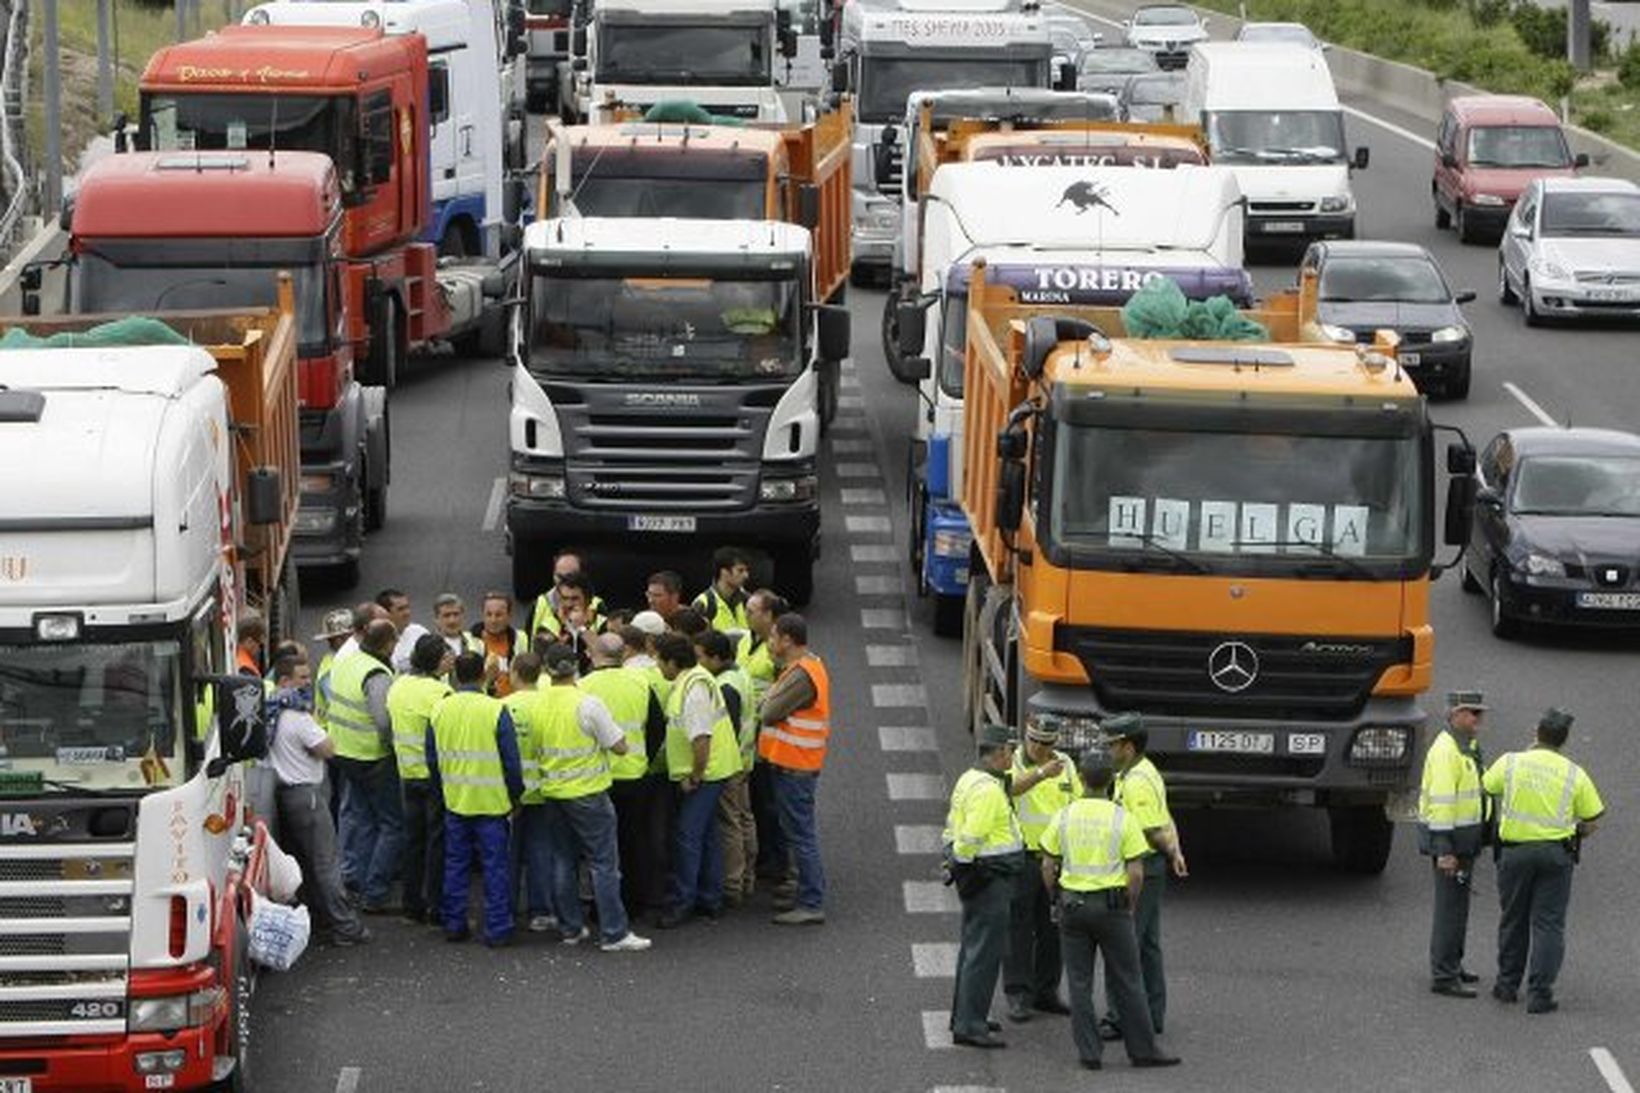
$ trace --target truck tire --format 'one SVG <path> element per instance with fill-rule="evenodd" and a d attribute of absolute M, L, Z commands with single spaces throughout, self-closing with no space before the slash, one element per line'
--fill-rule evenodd
<path fill-rule="evenodd" d="M 811 601 L 814 587 L 814 559 L 807 545 L 779 552 L 775 559 L 775 589 L 796 607 L 805 606 Z"/>
<path fill-rule="evenodd" d="M 981 716 L 985 669 L 981 648 L 983 639 L 980 633 L 981 611 L 989 589 L 990 581 L 975 551 L 971 558 L 970 579 L 964 603 L 962 638 L 963 642 L 964 692 L 963 721 L 970 735 L 976 735 Z"/>
<path fill-rule="evenodd" d="M 362 379 L 369 384 L 382 386 L 390 392 L 395 388 L 404 363 L 403 333 L 401 329 L 400 308 L 392 298 L 388 297 L 382 305 L 380 331 L 372 334 L 367 362 L 367 375 Z"/>
<path fill-rule="evenodd" d="M 1363 876 L 1381 874 L 1385 867 L 1393 844 L 1394 826 L 1379 804 L 1329 808 L 1332 853 L 1336 866 L 1346 872 Z"/>
<path fill-rule="evenodd" d="M 382 530 L 387 522 L 387 484 L 372 486 L 370 480 L 372 469 L 368 463 L 361 462 L 361 502 L 363 513 L 363 526 L 366 534 Z"/>
<path fill-rule="evenodd" d="M 270 594 L 266 616 L 270 645 L 296 636 L 300 609 L 300 597 L 295 563 L 292 555 L 287 554 L 278 582 Z"/>
<path fill-rule="evenodd" d="M 228 1035 L 235 1064 L 232 1073 L 210 1087 L 210 1093 L 249 1093 L 252 1087 L 252 1078 L 250 1072 L 250 1004 L 255 985 L 254 970 L 248 956 L 248 925 L 242 920 L 237 923 L 232 972 L 232 981 L 229 985 Z"/>
<path fill-rule="evenodd" d="M 839 406 L 841 371 L 840 362 L 821 359 L 816 362 L 817 393 L 818 409 L 821 435 L 827 434 L 837 415 Z"/>
<path fill-rule="evenodd" d="M 899 299 L 897 294 L 891 293 L 885 299 L 881 328 L 882 345 L 885 361 L 892 376 L 902 384 L 913 385 L 918 382 L 916 377 L 906 371 L 906 358 L 900 353 L 898 345 L 898 331 L 896 307 Z"/>

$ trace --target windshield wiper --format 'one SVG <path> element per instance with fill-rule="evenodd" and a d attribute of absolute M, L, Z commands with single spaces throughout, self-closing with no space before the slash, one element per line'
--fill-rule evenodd
<path fill-rule="evenodd" d="M 89 786 L 81 782 L 65 780 L 56 778 L 42 777 L 37 785 L 57 790 L 96 796 L 111 796 L 119 794 L 123 791 L 116 787 L 101 787 Z"/>
<path fill-rule="evenodd" d="M 1338 554 L 1329 544 L 1304 540 L 1236 540 L 1231 545 L 1235 547 L 1267 547 L 1272 549 L 1302 547 L 1315 551 L 1321 558 L 1339 563 L 1363 579 L 1376 580 L 1378 575 L 1361 563 L 1347 556 Z"/>
<path fill-rule="evenodd" d="M 1330 161 L 1343 158 L 1338 150 L 1329 148 L 1294 148 L 1276 147 L 1263 149 L 1258 153 L 1262 156 L 1273 158 L 1298 159 L 1313 161 Z"/>
<path fill-rule="evenodd" d="M 1155 534 L 1136 534 L 1124 532 L 1104 532 L 1108 545 L 1112 539 L 1120 537 L 1132 540 L 1141 544 L 1147 549 L 1154 549 L 1196 573 L 1205 575 L 1211 572 L 1210 568 L 1202 562 L 1174 548 L 1168 547 Z"/>

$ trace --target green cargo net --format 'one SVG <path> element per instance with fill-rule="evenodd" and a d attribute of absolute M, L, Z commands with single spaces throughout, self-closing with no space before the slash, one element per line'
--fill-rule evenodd
<path fill-rule="evenodd" d="M 1122 317 L 1127 337 L 1143 339 L 1169 339 L 1223 341 L 1267 341 L 1268 333 L 1264 326 L 1242 314 L 1228 297 L 1220 295 L 1201 301 L 1188 300 L 1176 282 L 1169 278 L 1156 278 L 1143 285 L 1122 308 Z"/>
<path fill-rule="evenodd" d="M 20 327 L 11 327 L 0 339 L 0 349 L 116 348 L 158 346 L 185 346 L 193 343 L 161 321 L 143 316 L 130 316 L 95 326 L 83 331 L 63 331 L 44 336 L 37 336 Z"/>
<path fill-rule="evenodd" d="M 710 125 L 744 127 L 744 121 L 740 118 L 714 115 L 693 100 L 678 99 L 658 101 L 644 113 L 642 120 L 649 123 Z"/>

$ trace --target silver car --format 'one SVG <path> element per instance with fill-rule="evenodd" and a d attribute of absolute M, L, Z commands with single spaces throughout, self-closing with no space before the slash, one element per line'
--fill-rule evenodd
<path fill-rule="evenodd" d="M 1327 50 L 1327 46 L 1318 40 L 1304 23 L 1290 22 L 1245 22 L 1239 28 L 1234 40 L 1242 42 L 1295 44 L 1310 49 Z"/>
<path fill-rule="evenodd" d="M 1547 319 L 1581 317 L 1640 318 L 1640 186 L 1624 179 L 1588 177 L 1539 178 L 1528 185 L 1510 215 L 1499 249 L 1498 292 L 1501 303 L 1520 303 L 1527 325 L 1538 325 Z"/>

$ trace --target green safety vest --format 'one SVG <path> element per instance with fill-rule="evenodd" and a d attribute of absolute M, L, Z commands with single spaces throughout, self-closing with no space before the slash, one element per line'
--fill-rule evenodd
<path fill-rule="evenodd" d="M 754 713 L 760 716 L 764 697 L 779 674 L 766 640 L 756 639 L 754 635 L 747 633 L 739 640 L 736 656 L 738 666 L 745 671 L 752 687 Z"/>
<path fill-rule="evenodd" d="M 608 761 L 600 744 L 580 727 L 578 712 L 581 704 L 590 698 L 577 686 L 555 685 L 534 693 L 536 725 L 532 738 L 539 771 L 540 793 L 544 799 L 564 800 L 584 798 L 607 790 L 612 782 Z"/>
<path fill-rule="evenodd" d="M 539 770 L 536 757 L 537 737 L 540 719 L 539 706 L 535 698 L 542 693 L 539 689 L 512 692 L 501 700 L 512 718 L 519 755 L 522 780 L 524 791 L 519 803 L 527 805 L 541 804 L 543 800 L 540 790 Z"/>
<path fill-rule="evenodd" d="M 977 859 L 1021 853 L 1024 847 L 1020 828 L 1003 782 L 987 771 L 971 768 L 959 778 L 953 790 L 942 840 L 955 861 L 969 863 Z"/>
<path fill-rule="evenodd" d="M 331 650 L 326 652 L 321 659 L 314 676 L 314 696 L 315 706 L 314 715 L 319 724 L 329 732 L 329 714 L 331 677 L 335 661 L 335 651 Z"/>
<path fill-rule="evenodd" d="M 719 781 L 730 777 L 740 770 L 740 756 L 735 729 L 729 717 L 716 681 L 707 669 L 698 665 L 685 671 L 673 680 L 666 708 L 667 724 L 665 754 L 668 773 L 672 781 L 681 781 L 692 773 L 694 763 L 692 743 L 682 722 L 686 694 L 695 687 L 705 686 L 708 690 L 714 714 L 714 721 L 708 760 L 703 777 L 703 781 Z"/>
<path fill-rule="evenodd" d="M 580 681 L 579 687 L 585 693 L 601 699 L 622 731 L 627 745 L 627 754 L 608 756 L 611 777 L 615 781 L 630 781 L 643 778 L 648 766 L 646 751 L 646 730 L 651 692 L 649 680 L 641 671 L 622 667 L 609 667 L 594 670 Z"/>
<path fill-rule="evenodd" d="M 1028 850 L 1040 850 L 1042 833 L 1054 815 L 1067 805 L 1083 796 L 1082 783 L 1075 764 L 1068 756 L 1056 750 L 1052 755 L 1064 763 L 1064 769 L 1058 777 L 1039 782 L 1027 792 L 1014 798 L 1014 805 L 1024 844 Z M 1016 750 L 1014 765 L 1014 777 L 1016 781 L 1029 772 L 1032 766 L 1026 764 L 1024 748 Z"/>
<path fill-rule="evenodd" d="M 1060 859 L 1059 886 L 1067 891 L 1092 892 L 1124 887 L 1126 883 L 1126 861 L 1142 857 L 1148 845 L 1138 822 L 1129 811 L 1112 801 L 1094 798 L 1081 798 L 1059 811 L 1043 834 L 1042 850 Z"/>
<path fill-rule="evenodd" d="M 1506 754 L 1493 763 L 1482 778 L 1483 789 L 1498 796 L 1499 838 L 1504 843 L 1562 841 L 1575 835 L 1578 822 L 1597 818 L 1603 811 L 1603 804 L 1590 778 L 1579 766 L 1556 751 L 1546 748 L 1533 748 L 1527 751 Z"/>
<path fill-rule="evenodd" d="M 459 817 L 504 816 L 510 813 L 511 805 L 498 744 L 498 725 L 503 706 L 500 700 L 472 691 L 457 691 L 445 697 L 434 707 L 431 718 L 445 808 Z"/>
<path fill-rule="evenodd" d="M 1131 767 L 1114 775 L 1111 785 L 1110 798 L 1131 816 L 1142 830 L 1173 827 L 1173 819 L 1168 805 L 1165 784 L 1160 773 L 1148 756 L 1142 754 Z M 1146 854 L 1156 853 L 1147 842 Z"/>
<path fill-rule="evenodd" d="M 562 625 L 557 615 L 550 592 L 539 595 L 534 606 L 528 631 L 532 638 L 540 633 L 545 632 L 555 638 L 562 637 Z M 605 604 L 601 597 L 594 595 L 589 602 L 587 626 L 590 631 L 595 632 L 601 630 L 605 620 Z"/>
<path fill-rule="evenodd" d="M 750 678 L 741 667 L 732 667 L 719 674 L 716 679 L 720 689 L 732 689 L 740 698 L 740 722 L 737 728 L 737 738 L 741 762 L 741 770 L 748 771 L 754 766 L 759 725 L 755 707 L 756 703 Z"/>
<path fill-rule="evenodd" d="M 746 612 L 744 595 L 739 604 L 731 606 L 713 587 L 699 594 L 690 605 L 704 617 L 712 629 L 727 633 L 734 631 L 748 632 L 749 628 Z"/>
<path fill-rule="evenodd" d="M 394 747 L 400 778 L 407 780 L 427 780 L 430 776 L 425 754 L 425 736 L 433 709 L 441 699 L 453 692 L 443 680 L 433 676 L 414 674 L 397 678 L 388 690 L 387 705 L 392 722 Z"/>
<path fill-rule="evenodd" d="M 335 744 L 336 756 L 364 761 L 372 761 L 388 757 L 388 748 L 379 735 L 370 713 L 364 685 L 370 676 L 391 671 L 371 654 L 359 651 L 334 666 L 330 676 L 331 692 L 328 714 L 328 731 Z"/>
<path fill-rule="evenodd" d="M 1461 745 L 1451 731 L 1441 731 L 1433 740 L 1425 758 L 1420 789 L 1419 816 L 1426 840 L 1439 832 L 1449 837 L 1460 829 L 1474 829 L 1473 846 L 1463 848 L 1472 853 L 1480 848 L 1479 830 L 1485 819 L 1485 804 L 1480 779 L 1480 771 L 1471 751 Z"/>

